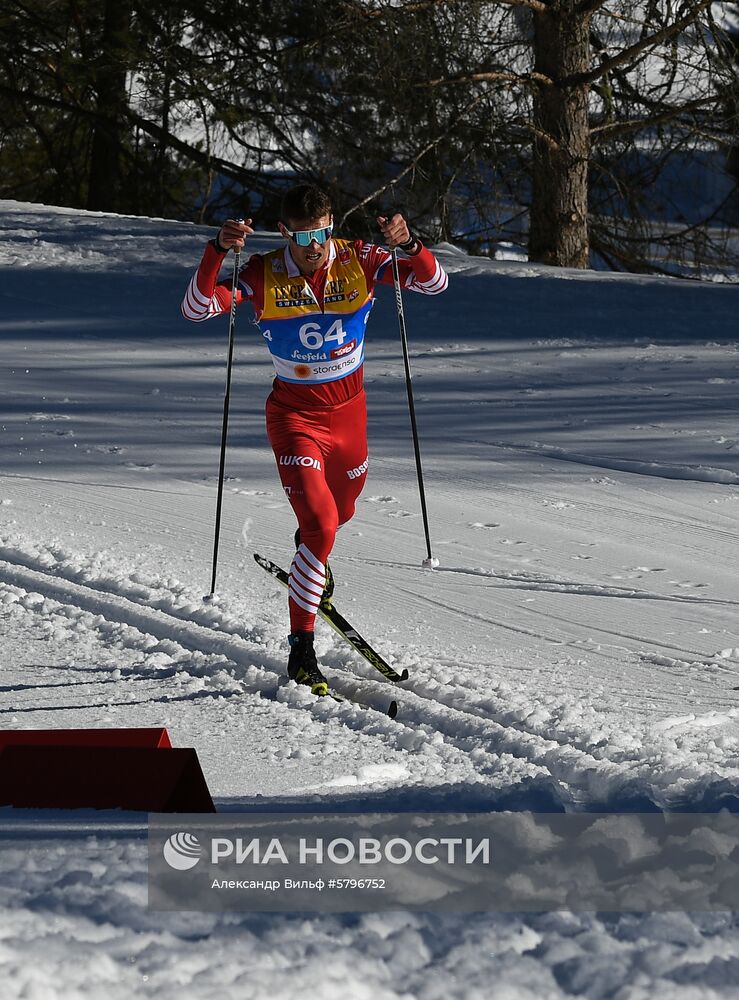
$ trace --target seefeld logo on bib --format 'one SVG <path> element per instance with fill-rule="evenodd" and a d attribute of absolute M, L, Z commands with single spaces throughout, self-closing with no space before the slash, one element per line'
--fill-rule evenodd
<path fill-rule="evenodd" d="M 163 846 L 163 858 L 171 868 L 180 871 L 185 871 L 194 867 L 201 858 L 203 850 L 197 837 L 189 833 L 181 832 L 170 836 Z"/>

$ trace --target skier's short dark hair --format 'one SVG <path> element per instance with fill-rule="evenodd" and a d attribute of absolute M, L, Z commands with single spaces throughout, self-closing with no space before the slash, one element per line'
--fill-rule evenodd
<path fill-rule="evenodd" d="M 302 184 L 292 188 L 286 192 L 282 199 L 281 208 L 281 218 L 283 222 L 292 221 L 312 221 L 333 213 L 330 196 L 324 191 L 313 184 Z"/>

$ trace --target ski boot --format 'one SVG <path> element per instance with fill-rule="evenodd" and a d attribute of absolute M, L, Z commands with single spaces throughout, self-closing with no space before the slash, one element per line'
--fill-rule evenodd
<path fill-rule="evenodd" d="M 335 585 L 333 575 L 328 561 L 325 562 L 326 583 L 321 600 L 321 605 L 330 607 Z M 300 529 L 297 528 L 294 537 L 296 551 L 300 547 Z"/>
<path fill-rule="evenodd" d="M 329 686 L 326 679 L 318 667 L 313 644 L 313 632 L 299 632 L 288 636 L 290 650 L 287 670 L 289 678 L 300 684 L 304 684 L 310 687 L 312 694 L 319 696 L 329 695 Z"/>

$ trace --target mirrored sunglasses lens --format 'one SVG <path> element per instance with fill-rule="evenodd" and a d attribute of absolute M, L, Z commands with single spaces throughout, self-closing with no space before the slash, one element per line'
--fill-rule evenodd
<path fill-rule="evenodd" d="M 321 245 L 324 245 L 330 237 L 332 232 L 332 227 L 326 227 L 318 230 L 304 231 L 294 232 L 293 238 L 297 244 L 302 247 L 308 247 L 314 239 Z"/>

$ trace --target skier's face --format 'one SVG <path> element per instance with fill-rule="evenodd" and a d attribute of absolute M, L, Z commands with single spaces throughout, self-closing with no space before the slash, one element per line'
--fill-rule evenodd
<path fill-rule="evenodd" d="M 303 274 L 313 274 L 326 264 L 329 256 L 331 241 L 329 236 L 322 245 L 314 238 L 308 246 L 299 246 L 290 234 L 314 230 L 321 230 L 331 226 L 333 221 L 331 215 L 325 215 L 319 218 L 310 220 L 287 220 L 287 225 L 279 224 L 280 232 L 290 243 L 290 251 L 295 262 Z"/>

